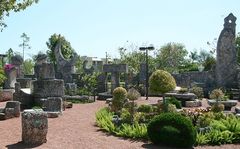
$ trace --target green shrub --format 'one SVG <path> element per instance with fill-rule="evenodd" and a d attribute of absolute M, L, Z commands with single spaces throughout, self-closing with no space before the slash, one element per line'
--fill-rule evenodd
<path fill-rule="evenodd" d="M 175 80 L 171 74 L 165 71 L 161 70 L 156 70 L 158 71 L 153 72 L 149 79 L 149 88 L 152 93 L 163 94 L 170 91 L 174 90 L 176 86 L 176 84 Z"/>
<path fill-rule="evenodd" d="M 195 145 L 207 145 L 210 140 L 209 139 L 207 135 L 203 133 L 199 132 L 201 133 L 197 133 Z"/>
<path fill-rule="evenodd" d="M 223 104 L 219 104 L 215 103 L 215 104 L 211 106 L 211 111 L 213 112 L 217 112 L 215 113 L 219 112 L 222 112 L 224 109 L 224 105 Z"/>
<path fill-rule="evenodd" d="M 171 74 L 165 71 L 161 70 L 155 70 L 157 71 L 153 72 L 149 79 L 149 88 L 152 93 L 157 94 L 163 94 L 163 101 L 164 111 L 167 111 L 167 106 L 165 100 L 165 96 L 164 94 L 175 89 L 176 85 L 176 81 L 175 80 Z"/>
<path fill-rule="evenodd" d="M 220 99 L 223 99 L 224 95 L 223 91 L 220 89 L 213 89 L 215 90 L 211 91 L 210 96 L 211 99 L 218 99 L 216 100 Z"/>
<path fill-rule="evenodd" d="M 163 113 L 158 116 L 154 117 L 150 122 L 147 128 L 148 135 L 151 141 L 156 144 L 163 144 L 178 147 L 193 147 L 191 146 L 195 143 L 196 137 L 196 131 L 191 121 L 187 118 L 179 114 L 175 113 Z"/>
<path fill-rule="evenodd" d="M 133 88 L 132 88 L 128 90 L 127 94 L 127 98 L 132 101 L 136 100 L 140 97 L 141 97 L 140 93 L 136 90 Z"/>
<path fill-rule="evenodd" d="M 181 102 L 174 97 L 169 97 L 171 98 L 167 98 L 167 100 L 166 100 L 168 104 L 172 104 L 176 106 L 177 109 L 181 109 L 182 107 Z"/>
<path fill-rule="evenodd" d="M 115 126 L 113 122 L 112 123 L 113 113 L 107 108 L 102 108 L 104 109 L 100 109 L 96 114 L 96 120 L 97 126 L 110 133 L 112 133 L 118 136 L 120 136 L 130 138 L 134 138 L 147 139 L 148 135 L 147 134 L 147 128 L 146 124 L 140 124 L 137 122 L 133 123 L 135 124 L 130 124 L 124 123 L 119 126 Z M 125 110 L 126 113 L 129 111 Z M 130 114 L 125 114 L 128 115 Z M 127 115 L 126 117 L 128 117 Z"/>
<path fill-rule="evenodd" d="M 116 113 L 117 113 L 122 109 L 124 104 L 126 100 L 127 90 L 122 87 L 118 87 L 113 90 L 113 95 L 111 109 L 113 111 Z"/>
<path fill-rule="evenodd" d="M 146 139 L 148 138 L 147 131 L 147 126 L 144 124 L 135 123 L 132 125 L 126 124 L 122 124 L 120 128 L 119 127 L 119 131 L 116 134 L 123 137 L 127 137 L 136 139 L 137 138 Z"/>
<path fill-rule="evenodd" d="M 195 94 L 199 99 L 202 99 L 204 96 L 203 88 L 195 86 L 191 88 L 190 91 L 190 92 Z"/>
<path fill-rule="evenodd" d="M 149 113 L 153 112 L 153 107 L 150 105 L 140 105 L 137 110 L 138 112 Z"/>
<path fill-rule="evenodd" d="M 104 108 L 100 110 L 96 113 L 96 120 L 97 126 L 98 126 L 104 130 L 110 133 L 114 133 L 116 130 L 116 129 L 112 121 L 113 113 L 108 110 L 110 109 L 106 108 Z"/>
<path fill-rule="evenodd" d="M 121 116 L 120 116 L 122 120 L 123 123 L 131 123 L 131 118 L 132 120 L 131 115 L 128 109 L 124 108 L 123 108 L 121 112 Z"/>

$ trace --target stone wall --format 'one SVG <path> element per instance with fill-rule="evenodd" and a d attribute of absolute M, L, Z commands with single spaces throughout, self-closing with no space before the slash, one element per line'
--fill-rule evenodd
<path fill-rule="evenodd" d="M 205 93 L 205 95 L 214 88 L 215 88 L 215 76 L 213 71 L 204 71 L 202 72 L 187 72 L 179 74 L 172 74 L 176 81 L 177 85 L 178 86 L 185 87 L 189 88 L 193 86 L 193 84 L 195 84 L 203 88 Z"/>

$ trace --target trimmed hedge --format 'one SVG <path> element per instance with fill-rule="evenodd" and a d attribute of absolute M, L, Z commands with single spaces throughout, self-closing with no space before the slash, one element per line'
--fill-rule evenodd
<path fill-rule="evenodd" d="M 192 147 L 194 144 L 196 140 L 196 131 L 191 121 L 187 118 L 179 114 L 175 113 L 164 113 L 160 115 L 153 118 L 148 125 L 147 129 L 148 135 L 151 141 L 155 144 L 162 144 L 177 147 Z"/>

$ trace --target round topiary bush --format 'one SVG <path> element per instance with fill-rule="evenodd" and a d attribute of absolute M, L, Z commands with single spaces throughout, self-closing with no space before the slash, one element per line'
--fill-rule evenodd
<path fill-rule="evenodd" d="M 149 88 L 151 92 L 156 93 L 163 93 L 163 94 L 167 92 L 172 91 L 174 88 L 175 90 L 176 84 L 175 80 L 171 74 L 166 71 L 160 70 L 155 70 L 157 71 L 153 72 L 149 79 Z"/>
<path fill-rule="evenodd" d="M 187 118 L 179 114 L 175 113 L 163 113 L 158 116 L 154 117 L 149 123 L 147 129 L 148 135 L 151 141 L 155 144 L 162 144 L 177 147 L 184 147 L 184 148 L 188 147 L 192 147 L 195 142 L 196 138 L 196 131 L 191 121 Z"/>
<path fill-rule="evenodd" d="M 176 82 L 172 75 L 166 71 L 160 70 L 155 70 L 157 71 L 153 72 L 149 79 L 149 88 L 152 93 L 161 94 L 163 94 L 163 99 L 164 111 L 167 111 L 166 101 L 165 100 L 165 96 L 164 94 L 175 89 L 176 85 Z"/>
<path fill-rule="evenodd" d="M 112 111 L 117 112 L 118 112 L 122 109 L 124 104 L 126 100 L 127 92 L 125 88 L 121 87 L 118 87 L 114 89 L 113 92 L 112 104 L 111 107 Z"/>

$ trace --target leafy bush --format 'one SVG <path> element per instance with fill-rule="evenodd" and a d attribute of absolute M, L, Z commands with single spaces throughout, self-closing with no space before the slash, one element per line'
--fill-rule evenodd
<path fill-rule="evenodd" d="M 195 86 L 191 88 L 190 91 L 190 92 L 195 94 L 199 99 L 202 99 L 204 96 L 203 88 Z"/>
<path fill-rule="evenodd" d="M 211 111 L 213 112 L 217 112 L 215 113 L 219 112 L 222 112 L 224 109 L 224 105 L 222 104 L 216 104 L 218 103 L 214 104 L 215 105 L 211 106 Z"/>
<path fill-rule="evenodd" d="M 174 97 L 169 97 L 171 98 L 167 98 L 167 102 L 168 104 L 172 104 L 176 106 L 177 109 L 181 109 L 182 107 L 181 102 Z"/>
<path fill-rule="evenodd" d="M 119 130 L 116 134 L 123 137 L 128 137 L 136 139 L 137 138 L 146 139 L 148 138 L 147 131 L 147 126 L 144 124 L 135 123 L 132 125 L 126 124 L 122 124 Z"/>
<path fill-rule="evenodd" d="M 161 70 L 156 70 L 158 71 L 153 72 L 149 79 L 149 88 L 151 92 L 159 94 L 160 93 L 164 94 L 165 93 L 173 90 L 174 88 L 175 90 L 176 84 L 175 80 L 171 74 L 165 71 Z"/>
<path fill-rule="evenodd" d="M 130 124 L 124 123 L 119 126 L 114 125 L 114 124 L 112 121 L 113 116 L 113 112 L 110 112 L 110 110 L 106 108 L 104 108 L 100 110 L 96 113 L 96 120 L 97 126 L 98 126 L 104 130 L 110 133 L 116 134 L 116 135 L 124 137 L 132 138 L 136 138 L 147 139 L 147 126 L 144 124 L 140 124 L 136 122 L 132 125 Z M 124 111 L 127 112 L 127 111 L 128 110 Z"/>
<path fill-rule="evenodd" d="M 3 69 L 0 68 L 0 87 L 2 87 L 4 82 L 7 78 L 5 77 L 5 73 Z"/>
<path fill-rule="evenodd" d="M 140 105 L 137 110 L 139 112 L 149 113 L 153 112 L 153 107 L 150 105 Z"/>
<path fill-rule="evenodd" d="M 224 95 L 223 91 L 220 89 L 214 89 L 210 94 L 210 98 L 213 99 L 218 99 L 216 100 L 220 99 L 223 99 Z"/>
<path fill-rule="evenodd" d="M 214 119 L 211 119 L 209 126 L 211 127 L 211 130 L 208 132 L 204 134 L 205 133 L 199 133 L 197 136 L 197 140 L 196 144 L 199 145 L 203 145 L 207 144 L 216 145 L 232 143 L 239 143 L 240 141 L 240 119 L 233 115 L 228 115 L 226 118 L 218 114 L 220 113 L 211 113 L 214 115 Z M 205 141 L 203 140 L 204 138 L 205 140 Z"/>
<path fill-rule="evenodd" d="M 116 129 L 112 121 L 113 113 L 108 110 L 110 109 L 104 108 L 102 109 L 96 113 L 96 120 L 97 126 L 98 126 L 104 130 L 111 133 L 114 133 Z"/>
<path fill-rule="evenodd" d="M 131 118 L 132 120 L 131 116 L 130 112 L 128 112 L 130 111 L 125 108 L 123 108 L 121 112 L 121 115 L 120 116 L 122 120 L 122 122 L 127 123 L 131 123 Z"/>
<path fill-rule="evenodd" d="M 127 90 L 122 87 L 118 87 L 114 89 L 113 92 L 112 104 L 111 107 L 112 111 L 116 112 L 116 113 L 120 111 L 122 108 L 126 100 Z"/>
<path fill-rule="evenodd" d="M 132 101 L 136 100 L 140 97 L 141 97 L 140 93 L 136 90 L 133 88 L 132 88 L 128 90 L 127 94 L 127 98 Z"/>
<path fill-rule="evenodd" d="M 171 145 L 177 147 L 193 147 L 191 146 L 195 143 L 196 137 L 196 131 L 192 124 L 192 122 L 187 118 L 183 116 L 176 113 L 164 113 L 160 115 L 153 118 L 150 122 L 147 128 L 148 135 L 151 141 L 156 144 L 160 144 Z"/>
<path fill-rule="evenodd" d="M 165 96 L 164 94 L 167 92 L 174 90 L 176 86 L 176 82 L 172 75 L 169 73 L 165 71 L 161 70 L 156 70 L 158 71 L 153 72 L 149 79 L 149 88 L 152 93 L 161 94 L 163 94 L 163 100 L 164 111 L 167 111 L 167 106 L 165 100 Z"/>

